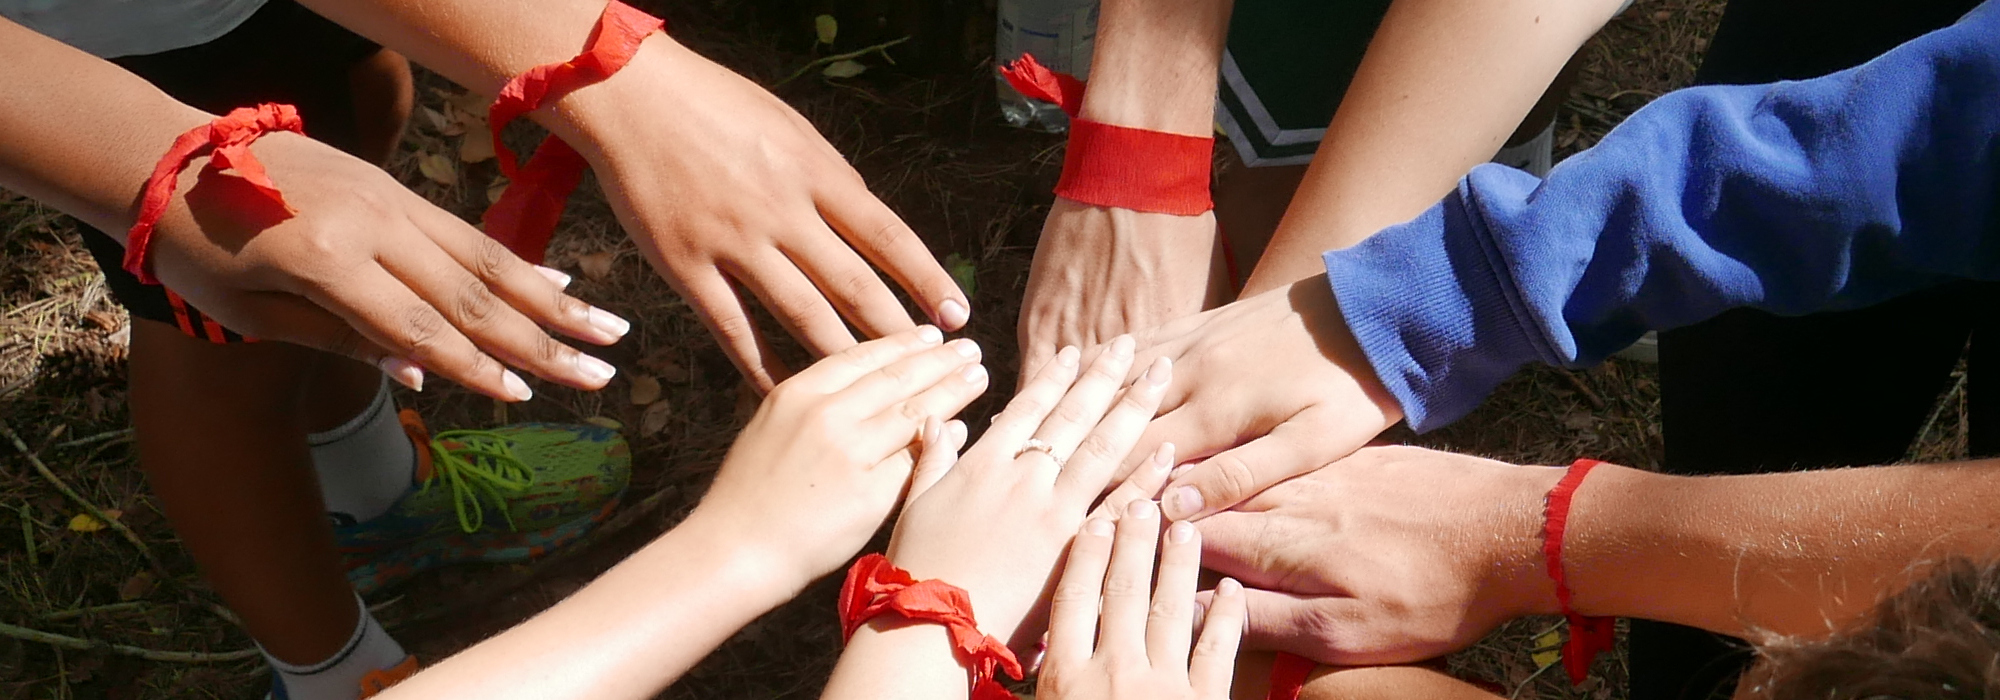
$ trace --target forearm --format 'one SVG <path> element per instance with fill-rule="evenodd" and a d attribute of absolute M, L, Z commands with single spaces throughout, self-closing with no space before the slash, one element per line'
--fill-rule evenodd
<path fill-rule="evenodd" d="M 172 99 L 138 77 L 111 64 L 0 18 L 0 79 L 8 88 L 0 93 L 0 176 L 0 187 L 25 194 L 120 238 L 136 217 L 139 195 L 155 164 L 178 135 L 214 117 Z"/>
<path fill-rule="evenodd" d="M 1437 202 L 1474 166 L 1491 158 L 1531 109 L 1574 52 L 1616 12 L 1621 0 L 1396 0 L 1385 15 L 1324 136 L 1300 188 L 1245 287 L 1245 297 L 1319 274 L 1321 252 L 1351 246 L 1385 227 L 1412 218 Z"/>
<path fill-rule="evenodd" d="M 1596 469 L 1576 495 L 1564 557 L 1579 613 L 1663 620 L 1736 635 L 1769 634 L 1823 636 L 1861 619 L 1876 602 L 1925 574 L 1928 565 L 1955 556 L 1988 561 L 2000 551 L 2000 470 L 2000 460 L 1962 463 L 1863 468 L 1730 477 L 1674 477 L 1609 466 Z"/>
<path fill-rule="evenodd" d="M 960 700 L 970 696 L 969 672 L 954 656 L 947 630 L 943 625 L 911 622 L 892 615 L 884 615 L 863 626 L 847 644 L 823 693 L 822 700 Z"/>
<path fill-rule="evenodd" d="M 1233 0 L 1191 0 L 1180 2 L 1159 2 L 1148 0 L 1104 0 L 1101 5 L 1096 42 L 1081 117 L 1104 123 L 1195 136 L 1212 134 L 1216 83 Z"/>
<path fill-rule="evenodd" d="M 521 625 L 466 650 L 396 686 L 383 698 L 467 697 L 560 700 L 566 698 L 604 700 L 652 698 L 747 623 L 794 596 L 800 585 L 722 528 L 710 526 L 695 516 L 651 543 L 566 600 Z"/>

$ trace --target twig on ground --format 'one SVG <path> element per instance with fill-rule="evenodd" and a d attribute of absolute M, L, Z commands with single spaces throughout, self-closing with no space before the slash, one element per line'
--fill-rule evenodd
<path fill-rule="evenodd" d="M 29 504 L 24 503 L 17 506 L 25 549 L 31 568 L 40 569 L 38 546 L 34 533 L 34 522 L 31 516 Z"/>
<path fill-rule="evenodd" d="M 1963 391 L 1966 383 L 1966 376 L 1965 372 L 1959 372 L 1954 384 L 1937 403 L 1925 421 L 1916 438 L 1912 443 L 1912 449 L 1918 449 L 1927 443 L 1931 432 L 1946 407 L 1952 404 L 1953 398 Z"/>
<path fill-rule="evenodd" d="M 0 435 L 4 435 L 21 454 L 25 457 L 38 473 L 53 485 L 64 495 L 94 517 L 118 533 L 135 547 L 147 561 L 153 570 L 163 578 L 167 578 L 166 568 L 143 540 L 121 522 L 111 517 L 77 492 L 51 470 L 20 438 L 10 426 L 0 421 Z"/>
<path fill-rule="evenodd" d="M 133 428 L 126 428 L 117 430 L 109 431 L 52 445 L 54 449 L 62 449 L 91 444 L 108 440 L 129 440 L 133 434 Z"/>
<path fill-rule="evenodd" d="M 131 611 L 142 609 L 146 603 L 139 601 L 123 602 L 50 612 L 41 617 L 46 621 L 61 621 L 94 614 L 106 614 Z"/>
<path fill-rule="evenodd" d="M 806 64 L 790 75 L 774 84 L 772 89 L 782 86 L 801 76 L 817 67 L 844 60 L 849 60 L 870 54 L 880 52 L 908 41 L 911 37 L 905 36 L 897 39 L 845 53 L 827 56 L 816 59 Z"/>
<path fill-rule="evenodd" d="M 1558 370 L 1559 374 L 1569 381 L 1572 386 L 1582 394 L 1595 410 L 1601 411 L 1606 408 L 1606 403 L 1596 392 L 1587 385 L 1578 374 L 1569 370 Z"/>
<path fill-rule="evenodd" d="M 40 643 L 65 649 L 82 650 L 106 650 L 123 655 L 132 656 L 152 661 L 175 663 L 212 663 L 237 661 L 256 657 L 260 653 L 255 649 L 245 649 L 227 652 L 191 652 L 158 650 L 61 635 L 0 622 L 0 635 L 21 640 Z"/>

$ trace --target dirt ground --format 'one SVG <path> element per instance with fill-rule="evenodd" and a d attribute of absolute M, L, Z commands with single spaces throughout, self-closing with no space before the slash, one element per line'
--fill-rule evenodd
<path fill-rule="evenodd" d="M 247 637 L 231 623 L 173 538 L 133 463 L 124 398 L 124 315 L 111 301 L 68 220 L 29 200 L 0 194 L 0 490 L 0 697 L 260 697 L 268 681 Z M 999 121 L 990 74 L 991 10 L 975 1 L 715 0 L 663 9 L 680 40 L 771 87 L 811 119 L 942 258 L 954 254 L 977 270 L 971 336 L 986 348 L 996 387 L 1012 386 L 1015 317 L 1033 247 L 1060 167 L 1061 138 L 1005 128 Z M 656 279 L 621 233 L 594 187 L 586 185 L 569 210 L 549 263 L 579 277 L 572 292 L 637 322 L 629 338 L 606 355 L 622 372 L 609 388 L 595 395 L 539 385 L 536 401 L 508 408 L 449 386 L 398 397 L 441 429 L 529 419 L 567 421 L 604 416 L 624 423 L 635 450 L 634 486 L 620 514 L 584 544 L 527 566 L 465 567 L 434 573 L 372 602 L 389 628 L 421 657 L 434 660 L 541 610 L 682 517 L 697 498 L 755 399 L 684 304 Z M 1660 452 L 1656 375 L 1651 365 L 1615 361 L 1587 371 L 1530 370 L 1504 386 L 1482 410 L 1453 427 L 1421 437 L 1398 431 L 1392 438 L 1527 463 L 1559 464 L 1586 455 L 1643 467 L 1656 466 Z M 1580 85 L 1560 116 L 1559 155 L 1588 146 L 1639 105 L 1689 80 L 1719 12 L 1720 0 L 1642 0 L 1582 50 Z M 840 645 L 831 606 L 837 582 L 827 581 L 745 629 L 663 698 L 807 697 L 816 694 Z M 1550 620 L 1523 620 L 1451 660 L 1456 669 L 1508 686 L 1518 698 L 1622 697 L 1623 653 L 1599 662 L 1594 679 L 1574 690 L 1537 668 L 1531 639 L 1552 626 Z M 457 154 L 461 138 L 450 125 L 419 114 L 391 171 L 442 206 L 473 219 L 485 204 L 494 166 L 444 157 L 445 173 L 424 174 L 425 156 Z M 778 85 L 813 60 L 907 36 L 910 42 L 859 59 L 870 69 L 859 77 L 831 81 L 815 70 Z M 112 510 L 151 554 L 113 531 L 77 532 L 68 525 L 82 509 L 77 499 Z M 1955 409 L 1947 402 L 1927 440 L 1927 457 L 1956 453 Z M 844 33 L 834 47 L 815 50 L 811 17 L 824 11 L 840 17 Z M 459 91 L 428 77 L 420 88 L 421 104 L 443 115 Z M 661 380 L 664 397 L 644 407 L 630 400 L 634 381 Z M 1002 397 L 997 391 L 968 412 L 984 416 Z"/>

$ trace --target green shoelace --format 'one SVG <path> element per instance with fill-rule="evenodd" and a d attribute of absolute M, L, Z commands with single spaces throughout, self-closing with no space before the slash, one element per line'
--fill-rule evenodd
<path fill-rule="evenodd" d="M 461 529 L 468 534 L 483 528 L 485 515 L 482 499 L 490 500 L 506 522 L 509 530 L 516 530 L 508 505 L 508 496 L 522 493 L 532 485 L 533 470 L 513 453 L 510 442 L 499 433 L 477 430 L 455 430 L 438 433 L 430 442 L 433 459 L 433 476 L 419 488 L 426 491 L 439 481 L 448 484 Z"/>

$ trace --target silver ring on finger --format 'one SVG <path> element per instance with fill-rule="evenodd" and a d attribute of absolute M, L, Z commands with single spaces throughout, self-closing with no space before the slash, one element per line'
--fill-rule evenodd
<path fill-rule="evenodd" d="M 1055 452 L 1053 445 L 1037 438 L 1029 438 L 1016 453 L 1016 460 L 1031 452 L 1039 452 L 1051 459 L 1060 471 L 1064 468 L 1066 460 Z"/>

